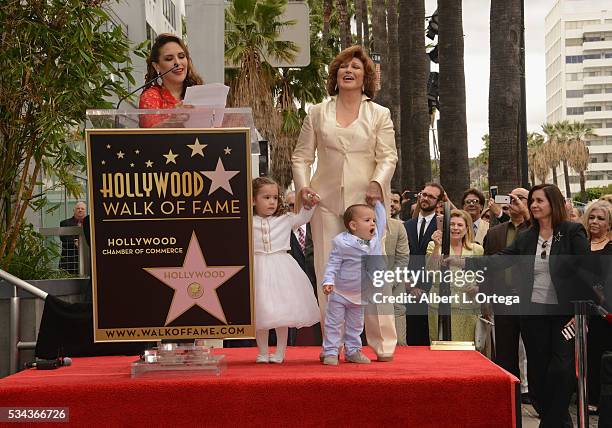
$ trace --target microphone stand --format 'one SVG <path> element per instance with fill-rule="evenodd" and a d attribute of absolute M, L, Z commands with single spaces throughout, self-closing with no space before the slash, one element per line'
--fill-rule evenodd
<path fill-rule="evenodd" d="M 451 341 L 452 337 L 451 332 L 451 304 L 447 302 L 440 302 L 438 308 L 438 341 L 440 338 L 444 341 Z M 443 232 L 441 254 L 442 258 L 450 256 L 450 213 L 451 209 L 448 201 L 444 203 L 444 211 Z M 448 268 L 441 268 L 441 279 L 439 287 L 439 293 L 441 297 L 449 298 L 451 294 L 450 283 L 445 281 L 445 273 Z"/>
<path fill-rule="evenodd" d="M 577 382 L 577 406 L 578 428 L 588 428 L 589 424 L 587 383 L 587 325 L 587 318 L 589 306 L 595 306 L 591 301 L 573 301 L 574 306 L 576 334 L 575 341 L 575 366 Z"/>
<path fill-rule="evenodd" d="M 117 111 L 122 102 L 123 101 L 128 98 L 135 93 L 144 88 L 155 82 L 157 79 L 162 77 L 179 67 L 179 66 L 176 62 L 173 67 L 163 73 L 158 75 L 151 79 L 147 81 L 142 85 L 129 93 L 123 97 L 119 100 L 116 106 Z M 119 128 L 118 117 L 117 115 L 115 118 L 115 128 Z"/>

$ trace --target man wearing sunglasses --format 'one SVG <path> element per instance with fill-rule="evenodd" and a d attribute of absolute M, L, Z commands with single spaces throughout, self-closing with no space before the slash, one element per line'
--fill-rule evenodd
<path fill-rule="evenodd" d="M 475 188 L 470 188 L 464 192 L 462 199 L 462 209 L 470 214 L 473 222 L 473 230 L 474 242 L 482 244 L 490 224 L 480 218 L 485 202 L 484 194 L 479 190 Z"/>

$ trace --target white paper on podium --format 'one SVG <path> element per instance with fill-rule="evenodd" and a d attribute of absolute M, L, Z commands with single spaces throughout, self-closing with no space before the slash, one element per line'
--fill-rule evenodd
<path fill-rule="evenodd" d="M 191 105 L 195 107 L 205 107 L 211 109 L 209 121 L 205 118 L 206 114 L 198 113 L 197 121 L 189 120 L 185 123 L 185 127 L 220 127 L 222 124 L 227 95 L 230 88 L 220 83 L 209 84 L 192 86 L 187 88 L 183 102 L 186 105 Z"/>

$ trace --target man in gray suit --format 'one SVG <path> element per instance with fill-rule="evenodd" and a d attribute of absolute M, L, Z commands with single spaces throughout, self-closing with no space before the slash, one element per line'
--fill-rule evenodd
<path fill-rule="evenodd" d="M 390 270 L 394 270 L 398 267 L 407 266 L 409 251 L 408 240 L 406 230 L 402 221 L 396 218 L 389 218 L 387 233 L 385 237 L 385 252 L 389 260 Z M 397 346 L 406 346 L 406 304 L 394 303 L 394 313 L 397 336 Z M 393 295 L 397 297 L 407 290 L 402 282 L 393 284 Z M 389 200 L 393 201 L 393 196 L 400 193 L 391 191 L 392 196 Z"/>

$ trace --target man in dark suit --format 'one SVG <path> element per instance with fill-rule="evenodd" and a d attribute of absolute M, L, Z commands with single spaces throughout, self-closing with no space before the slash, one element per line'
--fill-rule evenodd
<path fill-rule="evenodd" d="M 314 266 L 314 249 L 311 236 L 310 225 L 306 224 L 294 229 L 290 237 L 290 253 L 300 266 L 309 278 L 316 296 L 317 287 L 316 286 L 316 278 Z M 311 327 L 301 329 L 298 335 L 296 329 L 290 329 L 289 338 L 289 345 L 305 345 L 316 346 L 321 345 L 321 328 L 319 323 Z M 291 211 L 293 211 L 295 206 L 295 192 L 288 192 L 286 196 L 286 201 Z"/>
<path fill-rule="evenodd" d="M 431 237 L 437 226 L 435 215 L 435 209 L 438 202 L 445 200 L 445 191 L 439 183 L 427 183 L 419 195 L 417 202 L 419 210 L 419 216 L 403 223 L 407 233 L 410 253 L 409 270 L 415 272 L 420 270 L 424 267 L 426 250 Z M 428 346 L 429 342 L 428 308 L 426 302 L 420 303 L 408 303 L 407 309 L 406 340 L 408 345 Z M 429 291 L 431 284 L 424 282 L 413 283 L 409 293 L 419 299 L 422 293 Z"/>
<path fill-rule="evenodd" d="M 520 321 L 518 305 L 493 304 L 492 309 L 495 319 L 495 353 L 494 362 L 523 381 L 522 381 L 523 402 L 527 402 L 526 373 L 521 373 L 519 366 Z M 519 233 L 529 226 L 529 212 L 527 208 L 528 191 L 523 188 L 516 188 L 509 194 L 512 199 L 508 212 L 510 221 L 499 224 L 489 229 L 484 240 L 484 247 L 485 255 L 491 255 L 497 253 L 511 244 Z M 505 296 L 518 295 L 518 282 L 516 279 L 522 277 L 518 266 L 504 271 L 491 273 L 481 290 L 486 293 Z M 491 314 L 487 306 L 484 312 L 487 317 Z"/>
<path fill-rule="evenodd" d="M 78 236 L 74 235 L 69 236 L 59 236 L 62 243 L 61 259 L 60 257 L 59 268 L 64 270 L 71 274 L 79 274 Z M 82 226 L 86 213 L 86 204 L 81 201 L 75 203 L 73 217 L 60 221 L 60 227 Z"/>

